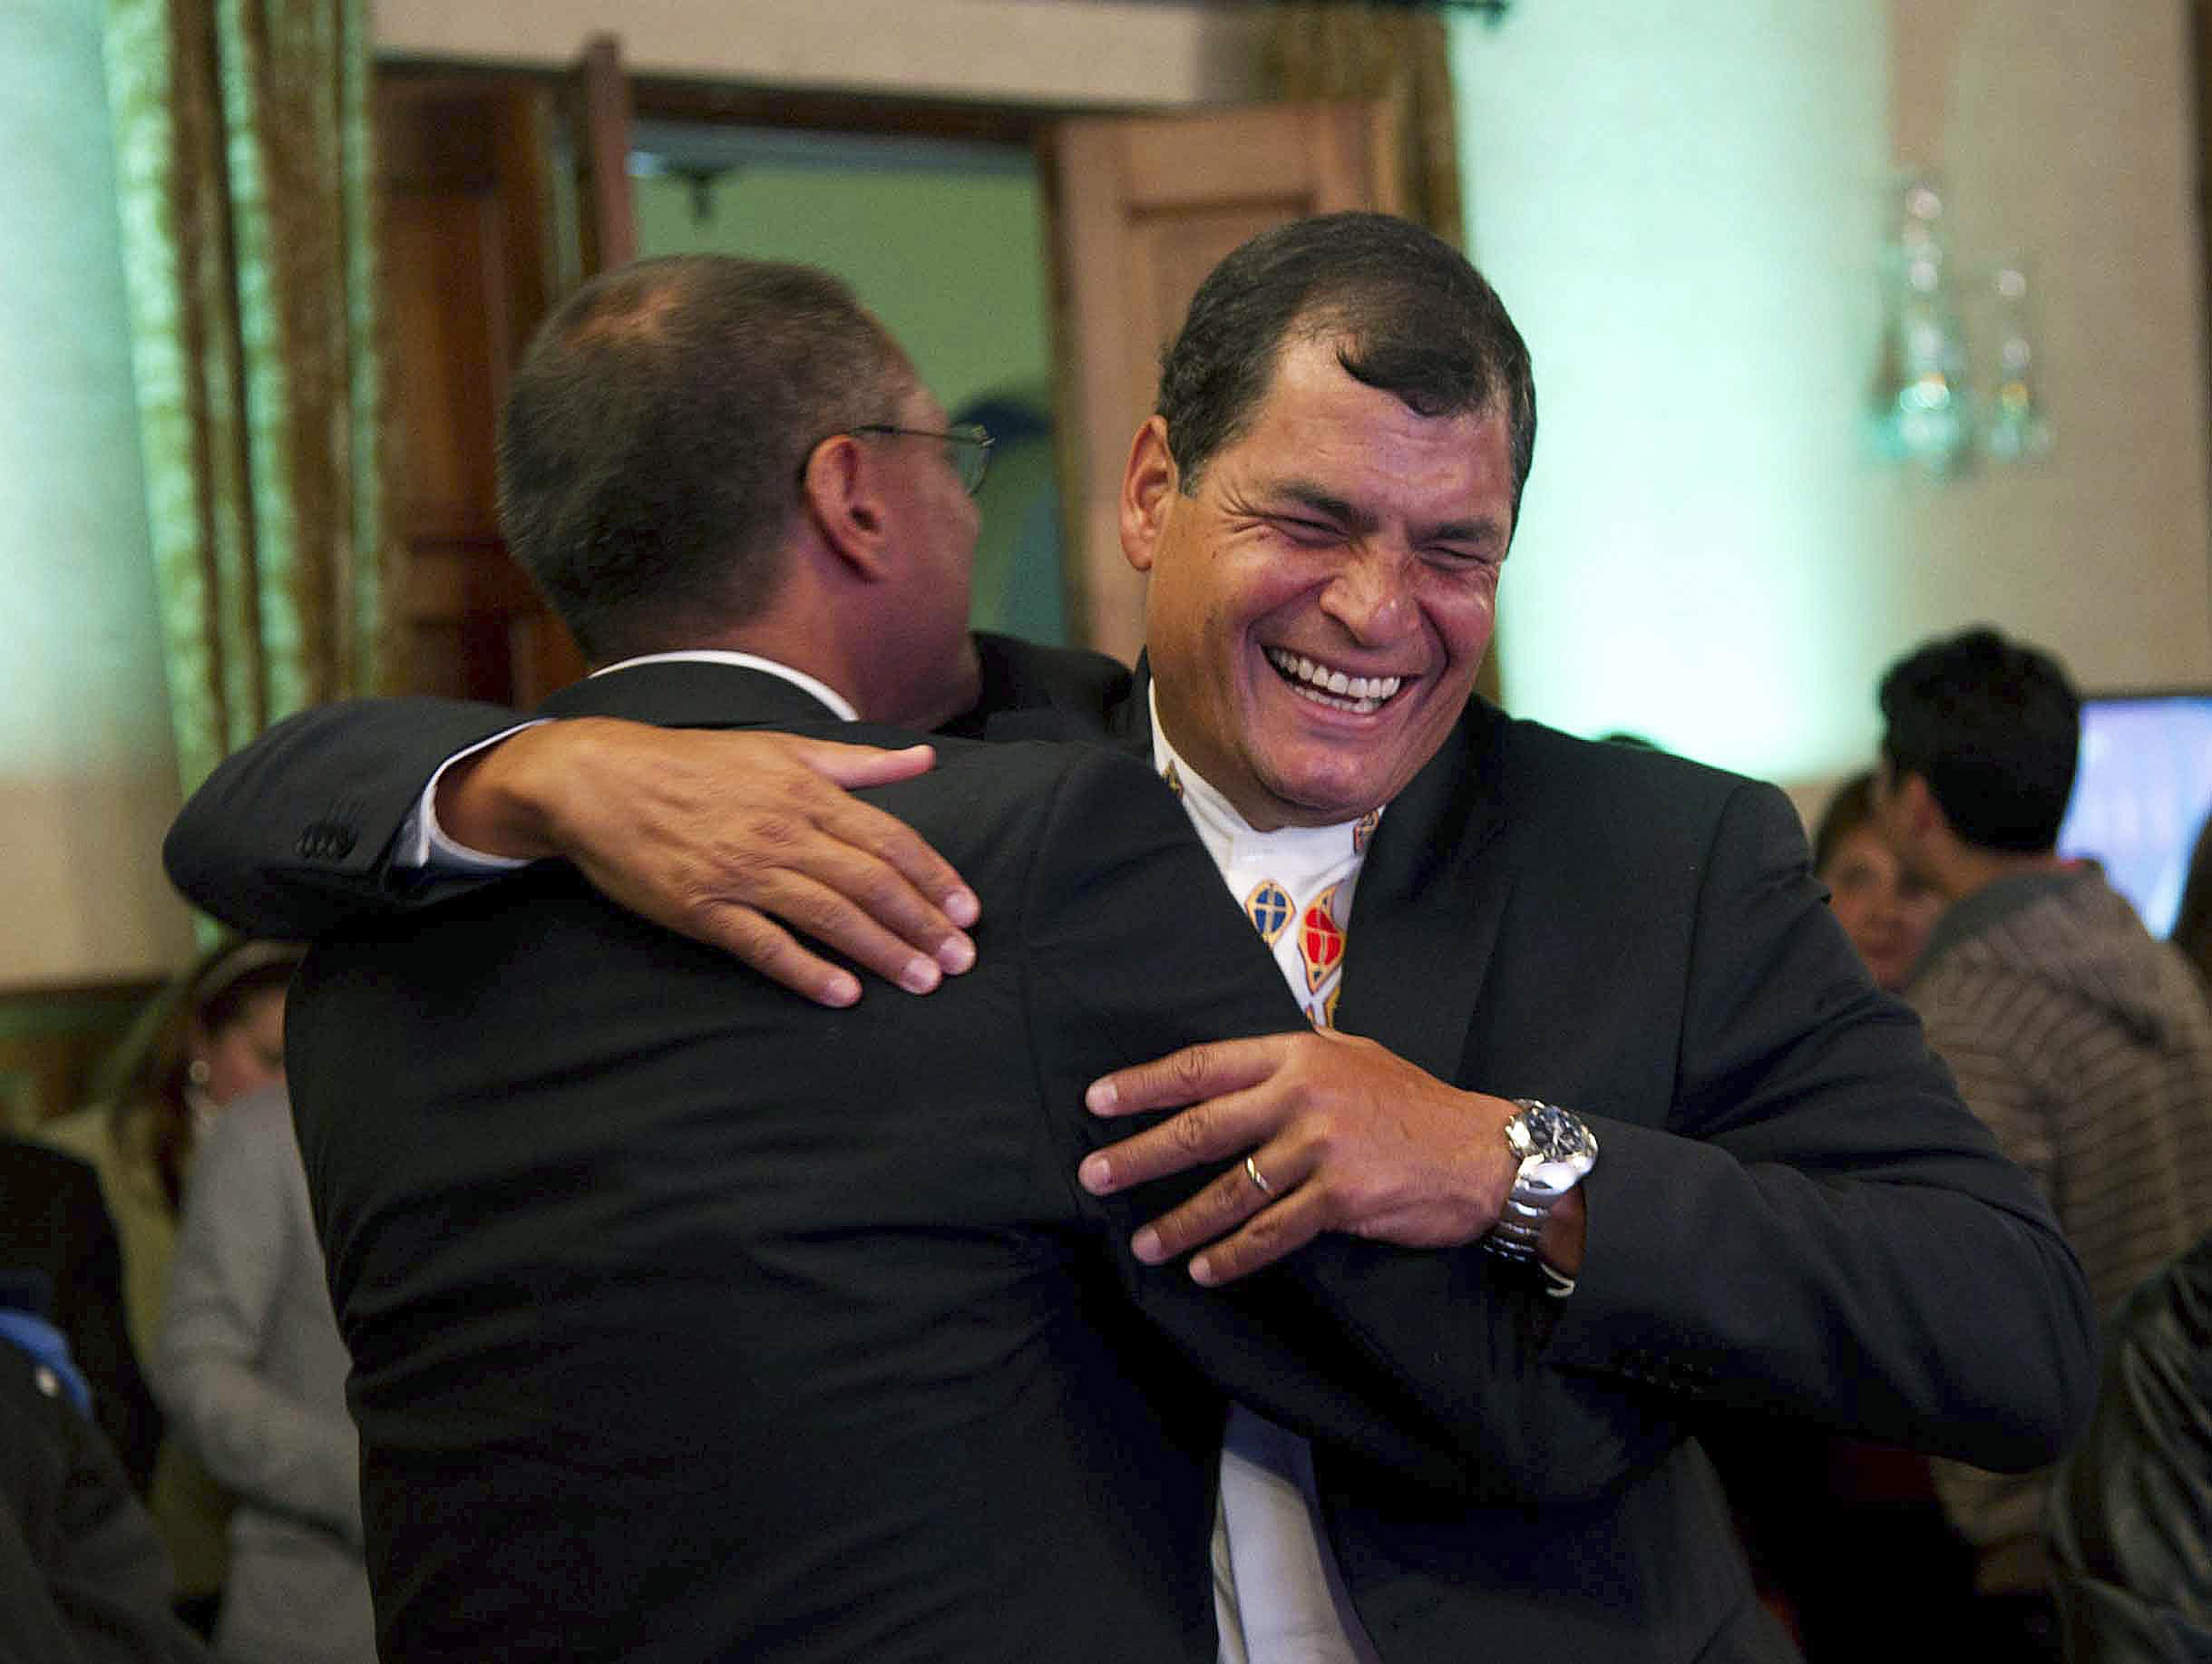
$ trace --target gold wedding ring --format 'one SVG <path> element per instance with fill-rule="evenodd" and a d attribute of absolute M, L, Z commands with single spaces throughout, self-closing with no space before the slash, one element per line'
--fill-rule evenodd
<path fill-rule="evenodd" d="M 1266 1180 L 1258 1168 L 1253 1155 L 1248 1154 L 1243 1163 L 1246 1176 L 1262 1192 L 1272 1199 L 1276 1193 L 1272 1185 Z"/>

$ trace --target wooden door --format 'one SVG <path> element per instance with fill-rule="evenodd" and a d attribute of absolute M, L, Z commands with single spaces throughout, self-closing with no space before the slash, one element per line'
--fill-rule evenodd
<path fill-rule="evenodd" d="M 468 82 L 447 76 L 381 72 L 377 88 L 379 184 L 385 242 L 382 297 L 390 336 L 390 398 L 396 457 L 393 511 L 404 553 L 403 609 L 410 688 L 508 702 L 529 695 L 516 658 L 534 658 L 542 610 L 526 578 L 509 558 L 498 530 L 494 456 L 498 407 L 516 356 L 548 303 L 547 235 L 551 181 L 543 158 L 546 131 L 542 96 L 529 83 Z"/>
<path fill-rule="evenodd" d="M 385 241 L 382 297 L 390 334 L 391 399 L 398 452 L 394 511 L 405 562 L 401 591 L 410 689 L 528 705 L 583 674 L 582 656 L 507 551 L 498 523 L 495 454 L 498 415 L 513 367 L 532 331 L 561 293 L 595 271 L 629 258 L 635 235 L 627 170 L 629 94 L 615 42 L 596 38 L 564 78 L 387 68 L 378 72 L 379 184 Z"/>
<path fill-rule="evenodd" d="M 1074 120 L 1057 126 L 1052 137 L 1057 216 L 1057 242 L 1064 482 L 1068 495 L 1069 608 L 1077 641 L 1131 662 L 1143 644 L 1143 581 L 1122 557 L 1117 521 L 1119 490 L 1131 441 L 1153 406 L 1160 354 L 1179 326 L 1199 282 L 1223 257 L 1252 235 L 1291 219 L 1344 209 L 1399 210 L 1398 174 L 1391 129 L 1379 104 L 1352 102 L 1272 105 L 1186 115 Z"/>

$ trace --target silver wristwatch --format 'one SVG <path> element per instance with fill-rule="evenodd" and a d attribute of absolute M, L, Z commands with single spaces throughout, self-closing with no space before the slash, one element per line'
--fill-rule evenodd
<path fill-rule="evenodd" d="M 1541 1230 L 1551 1209 L 1585 1177 L 1595 1163 L 1599 1145 L 1587 1126 L 1571 1112 L 1535 1099 L 1515 1099 L 1519 1112 L 1505 1126 L 1506 1143 L 1519 1163 L 1515 1179 L 1501 1215 L 1484 1242 L 1491 1251 L 1519 1262 L 1536 1260 Z"/>

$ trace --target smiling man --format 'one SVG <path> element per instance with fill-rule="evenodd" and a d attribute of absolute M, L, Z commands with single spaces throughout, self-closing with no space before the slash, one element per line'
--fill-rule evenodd
<path fill-rule="evenodd" d="M 1500 1655 L 1637 1660 L 1787 1659 L 1789 1648 L 1758 1607 L 1695 1425 L 1743 1410 L 2012 1467 L 2045 1460 L 2085 1412 L 2092 1360 L 2080 1273 L 2030 1187 L 1960 1104 L 1905 1009 L 1874 990 L 1812 880 L 1794 812 L 1771 786 L 1514 721 L 1471 696 L 1534 444 L 1535 407 L 1526 351 L 1496 296 L 1457 250 L 1400 220 L 1350 214 L 1291 224 L 1244 244 L 1206 279 L 1164 364 L 1158 407 L 1134 441 L 1120 505 L 1124 549 L 1148 578 L 1149 660 L 1136 671 L 981 643 L 981 698 L 965 725 L 991 738 L 1090 737 L 1150 755 L 1316 1032 L 1208 1043 L 1103 1078 L 1088 1095 L 1099 1116 L 1179 1107 L 1176 1118 L 1085 1158 L 1079 1182 L 1098 1198 L 1203 1162 L 1227 1164 L 1182 1205 L 1138 1228 L 1132 1248 L 1163 1277 L 1233 1283 L 1330 1233 L 1438 1250 L 1372 1261 L 1372 1311 L 1405 1318 L 1391 1272 L 1408 1260 L 1449 1271 L 1453 1298 L 1421 1314 L 1424 1358 L 1467 1384 L 1467 1416 L 1538 1506 L 1437 1497 L 1241 1411 L 1226 1439 L 1217 1576 L 1226 1658 L 1418 1660 Z M 512 720 L 501 714 L 389 704 L 297 718 L 223 768 L 171 834 L 171 873 L 214 911 L 288 935 L 445 898 L 462 881 L 400 872 L 434 829 L 489 856 L 569 855 L 612 893 L 835 1006 L 861 997 L 859 980 L 763 925 L 764 909 L 915 991 L 1004 951 L 941 865 L 851 811 L 760 737 L 541 726 L 479 753 L 424 790 L 440 761 Z M 1148 988 L 1177 959 L 1184 921 L 1164 914 L 1124 977 Z M 348 855 L 299 854 L 304 825 L 336 819 L 355 834 Z"/>

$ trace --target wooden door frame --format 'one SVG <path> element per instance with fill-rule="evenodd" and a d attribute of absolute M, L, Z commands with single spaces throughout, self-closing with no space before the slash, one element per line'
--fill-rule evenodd
<path fill-rule="evenodd" d="M 834 92 L 633 74 L 633 108 L 641 119 L 1033 146 L 1048 142 L 1053 124 L 1078 114 L 1116 114 L 1116 109 Z"/>
<path fill-rule="evenodd" d="M 803 89 L 763 83 L 632 73 L 628 77 L 632 122 L 677 122 L 806 132 L 1002 145 L 1028 151 L 1041 200 L 1042 237 L 1063 520 L 1061 581 L 1068 618 L 1080 632 L 1089 585 L 1083 568 L 1083 530 L 1076 523 L 1083 470 L 1074 447 L 1077 400 L 1073 360 L 1078 347 L 1062 260 L 1057 134 L 1064 122 L 1119 117 L 1188 113 L 1194 106 L 997 101 Z M 375 69 L 425 84 L 482 88 L 499 84 L 536 87 L 557 100 L 570 83 L 570 66 L 479 65 L 405 55 L 378 56 Z"/>

